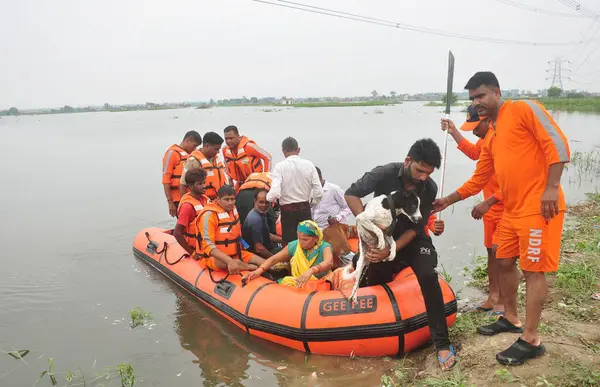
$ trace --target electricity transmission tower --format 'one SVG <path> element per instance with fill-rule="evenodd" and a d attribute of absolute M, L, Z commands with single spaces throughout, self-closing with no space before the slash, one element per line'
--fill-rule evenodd
<path fill-rule="evenodd" d="M 554 61 L 548 61 L 548 64 L 554 67 L 545 71 L 548 72 L 552 72 L 552 76 L 545 79 L 548 80 L 552 79 L 551 87 L 557 87 L 564 91 L 562 82 L 563 78 L 562 74 L 564 71 L 570 71 L 570 69 L 563 68 L 563 64 L 566 63 L 570 64 L 571 62 L 565 60 L 561 57 L 557 57 Z"/>

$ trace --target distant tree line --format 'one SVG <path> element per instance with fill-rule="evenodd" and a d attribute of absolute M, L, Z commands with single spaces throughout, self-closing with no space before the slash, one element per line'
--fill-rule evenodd
<path fill-rule="evenodd" d="M 0 116 L 17 116 L 20 114 L 18 109 L 15 107 L 11 107 L 10 109 L 6 110 L 1 110 L 0 112 Z"/>

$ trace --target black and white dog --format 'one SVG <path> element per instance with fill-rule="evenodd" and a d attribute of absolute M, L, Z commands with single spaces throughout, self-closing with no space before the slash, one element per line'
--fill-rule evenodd
<path fill-rule="evenodd" d="M 356 279 L 351 295 L 347 298 L 353 302 L 356 302 L 358 288 L 363 274 L 369 263 L 365 253 L 371 249 L 381 250 L 390 246 L 390 254 L 383 261 L 391 261 L 395 259 L 396 253 L 395 241 L 392 235 L 396 224 L 397 217 L 403 215 L 415 224 L 423 218 L 420 212 L 420 199 L 414 191 L 405 192 L 395 191 L 388 195 L 381 195 L 374 198 L 366 204 L 364 211 L 356 217 L 357 232 L 359 237 L 359 256 L 355 270 L 351 272 L 352 268 L 351 264 L 346 267 L 344 273 L 344 279 Z"/>

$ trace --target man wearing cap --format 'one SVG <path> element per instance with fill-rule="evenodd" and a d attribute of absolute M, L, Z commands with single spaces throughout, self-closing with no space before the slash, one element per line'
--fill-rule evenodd
<path fill-rule="evenodd" d="M 495 173 L 483 189 L 484 201 L 476 205 L 471 212 L 474 219 L 483 219 L 484 229 L 484 242 L 488 255 L 488 276 L 489 292 L 488 299 L 476 309 L 479 311 L 488 312 L 495 315 L 501 315 L 504 311 L 503 299 L 500 295 L 498 270 L 495 254 L 498 246 L 494 235 L 503 213 L 504 207 L 499 190 L 498 181 Z M 474 144 L 468 141 L 457 129 L 452 120 L 442 118 L 442 130 L 447 130 L 457 143 L 460 151 L 473 160 L 478 160 L 484 143 L 491 143 L 495 134 L 494 130 L 490 128 L 490 119 L 479 116 L 471 104 L 467 110 L 467 120 L 459 129 L 466 131 L 472 131 L 475 136 L 479 137 L 478 141 Z M 463 197 L 471 196 L 479 192 L 473 183 L 471 179 L 456 191 Z"/>

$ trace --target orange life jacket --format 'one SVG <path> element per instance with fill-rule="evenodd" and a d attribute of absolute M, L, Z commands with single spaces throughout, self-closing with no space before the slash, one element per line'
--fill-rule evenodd
<path fill-rule="evenodd" d="M 259 172 L 250 174 L 246 180 L 241 186 L 239 190 L 250 189 L 256 188 L 270 190 L 272 182 L 271 174 L 268 172 Z"/>
<path fill-rule="evenodd" d="M 172 150 L 173 152 L 171 157 L 176 157 L 177 161 L 175 164 L 172 174 L 170 184 L 172 191 L 172 199 L 175 201 L 179 201 L 180 197 L 179 191 L 180 189 L 180 181 L 185 163 L 190 156 L 186 151 L 182 149 L 179 145 L 174 144 L 170 146 L 165 154 L 165 159 L 167 154 Z M 163 164 L 167 161 L 163 158 Z"/>
<path fill-rule="evenodd" d="M 209 197 L 212 201 L 216 199 L 218 190 L 224 185 L 228 183 L 227 177 L 225 174 L 225 168 L 218 154 L 213 158 L 213 162 L 209 161 L 200 150 L 195 150 L 189 157 L 193 157 L 200 162 L 201 166 L 207 173 L 205 191 L 205 195 Z"/>
<path fill-rule="evenodd" d="M 234 180 L 238 182 L 238 183 L 245 182 L 249 175 L 255 172 L 264 172 L 264 167 L 263 160 L 257 157 L 251 156 L 248 155 L 245 148 L 248 143 L 256 144 L 254 141 L 245 136 L 241 136 L 235 155 L 228 146 L 223 148 L 223 152 L 228 175 Z"/>
<path fill-rule="evenodd" d="M 232 258 L 241 259 L 242 255 L 241 250 L 241 230 L 238 212 L 235 207 L 230 211 L 226 211 L 216 203 L 212 202 L 207 204 L 197 217 L 195 222 L 199 223 L 204 214 L 211 212 L 216 214 L 218 219 L 218 225 L 214 231 L 214 234 L 211 233 L 212 240 L 220 251 Z M 204 258 L 210 258 L 204 251 L 205 243 L 200 236 L 200 225 L 196 224 L 196 232 L 199 238 L 200 244 L 200 256 Z"/>
<path fill-rule="evenodd" d="M 178 208 L 178 212 L 181 211 L 184 203 L 189 203 L 193 206 L 196 211 L 196 218 L 204 208 L 209 202 L 209 198 L 207 196 L 203 195 L 200 200 L 196 199 L 189 191 L 181 198 L 180 203 Z M 196 223 L 195 218 L 190 224 L 185 227 L 184 232 L 184 236 L 189 246 L 195 249 L 196 245 L 197 238 L 196 227 Z"/>

